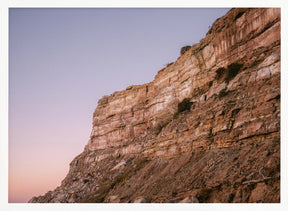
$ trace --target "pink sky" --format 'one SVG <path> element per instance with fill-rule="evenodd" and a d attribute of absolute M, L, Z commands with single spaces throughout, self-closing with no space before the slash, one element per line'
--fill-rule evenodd
<path fill-rule="evenodd" d="M 31 149 L 23 149 L 14 151 L 18 154 L 17 158 L 10 160 L 10 164 L 9 173 L 11 175 L 9 178 L 12 182 L 9 183 L 9 196 L 10 202 L 23 202 L 27 201 L 27 198 L 32 198 L 36 194 L 42 194 L 47 192 L 56 186 L 60 185 L 60 181 L 64 178 L 68 171 L 68 164 L 75 155 L 75 153 L 63 153 L 66 149 L 56 149 L 52 148 L 41 151 L 35 151 Z M 21 166 L 16 164 L 21 163 Z"/>

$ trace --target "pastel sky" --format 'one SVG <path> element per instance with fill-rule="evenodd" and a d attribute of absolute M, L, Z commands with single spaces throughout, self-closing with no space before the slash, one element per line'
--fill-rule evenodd
<path fill-rule="evenodd" d="M 212 23 L 227 12 L 228 8 L 182 9 L 99 9 L 93 8 L 79 9 L 9 8 L 9 202 L 27 202 L 31 197 L 40 195 L 59 186 L 69 169 L 69 164 L 73 158 L 82 152 L 89 138 L 92 126 L 92 116 L 98 100 L 105 95 L 109 95 L 116 91 L 120 91 L 133 84 L 142 84 L 152 81 L 157 72 L 167 64 L 176 60 L 179 56 L 181 47 L 198 43 L 205 35 Z"/>

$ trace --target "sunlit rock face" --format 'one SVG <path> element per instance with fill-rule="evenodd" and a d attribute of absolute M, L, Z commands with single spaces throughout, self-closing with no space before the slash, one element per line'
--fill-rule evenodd
<path fill-rule="evenodd" d="M 61 186 L 43 196 L 33 198 L 29 202 L 132 202 L 136 201 L 155 202 L 267 202 L 280 202 L 280 8 L 251 9 L 239 8 L 230 10 L 226 15 L 216 20 L 204 38 L 178 58 L 174 63 L 158 71 L 153 81 L 147 84 L 128 86 L 126 90 L 113 93 L 100 99 L 93 115 L 93 126 L 89 141 L 84 151 L 71 162 L 69 172 Z"/>

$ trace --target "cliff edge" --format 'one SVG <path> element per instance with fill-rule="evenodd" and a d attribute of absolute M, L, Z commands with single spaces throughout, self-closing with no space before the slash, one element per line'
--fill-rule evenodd
<path fill-rule="evenodd" d="M 83 152 L 71 162 L 69 173 L 58 188 L 42 196 L 34 197 L 28 202 L 186 202 L 221 203 L 234 202 L 280 202 L 280 8 L 238 8 L 231 10 L 224 16 L 216 20 L 204 38 L 197 44 L 187 48 L 175 62 L 160 70 L 152 82 L 142 85 L 133 85 L 124 90 L 100 99 L 93 115 L 93 126 L 89 141 Z"/>

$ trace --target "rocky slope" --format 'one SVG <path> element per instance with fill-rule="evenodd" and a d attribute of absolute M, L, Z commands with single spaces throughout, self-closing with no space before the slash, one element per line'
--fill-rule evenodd
<path fill-rule="evenodd" d="M 98 105 L 93 116 L 93 126 L 90 139 L 83 152 L 71 162 L 69 172 L 60 186 L 42 196 L 32 198 L 29 202 L 205 202 L 280 202 L 280 8 L 256 9 L 236 8 L 231 10 L 224 16 L 216 20 L 204 39 L 184 52 L 175 62 L 160 70 L 153 81 L 147 84 L 131 86 L 124 91 L 116 92 L 99 100 Z"/>

